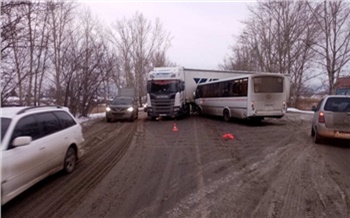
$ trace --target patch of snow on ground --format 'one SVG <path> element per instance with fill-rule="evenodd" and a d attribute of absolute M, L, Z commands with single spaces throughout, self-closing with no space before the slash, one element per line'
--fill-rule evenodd
<path fill-rule="evenodd" d="M 76 119 L 79 123 L 83 123 L 90 120 L 104 117 L 105 115 L 104 111 L 103 113 L 88 114 L 90 115 L 88 117 L 84 117 L 76 118 Z"/>
<path fill-rule="evenodd" d="M 310 114 L 314 114 L 314 111 L 309 111 L 301 110 L 294 108 L 287 108 L 287 112 L 300 113 Z"/>

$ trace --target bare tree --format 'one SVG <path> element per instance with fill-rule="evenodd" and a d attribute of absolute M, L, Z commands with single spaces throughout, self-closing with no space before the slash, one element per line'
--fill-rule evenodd
<path fill-rule="evenodd" d="M 334 86 L 341 73 L 343 68 L 349 63 L 350 59 L 350 3 L 347 1 L 338 0 L 336 1 L 324 1 L 315 5 L 308 4 L 313 13 L 317 26 L 320 30 L 321 34 L 314 50 L 321 59 L 317 62 L 325 69 L 328 78 L 329 88 L 328 93 L 331 94 L 335 92 L 335 88 Z"/>
<path fill-rule="evenodd" d="M 224 64 L 220 67 L 239 70 L 250 70 L 270 72 L 275 72 L 290 75 L 292 86 L 290 103 L 296 104 L 300 95 L 301 88 L 306 80 L 311 78 L 310 69 L 314 54 L 312 48 L 314 46 L 318 32 L 312 14 L 304 1 L 295 2 L 287 1 L 283 2 L 260 1 L 255 7 L 249 8 L 252 15 L 250 19 L 244 22 L 245 28 L 237 43 L 232 48 L 232 55 L 224 60 Z"/>
<path fill-rule="evenodd" d="M 62 95 L 63 97 L 61 85 L 62 79 L 62 73 L 63 59 L 64 53 L 67 48 L 73 45 L 68 45 L 66 42 L 67 37 L 69 32 L 72 31 L 71 27 L 74 17 L 74 9 L 76 8 L 76 4 L 74 2 L 60 1 L 48 2 L 48 5 L 50 13 L 50 23 L 52 38 L 51 42 L 53 47 L 53 51 L 52 60 L 54 67 L 54 80 L 56 91 L 56 103 L 60 105 L 62 102 Z"/>
<path fill-rule="evenodd" d="M 27 1 L 16 2 L 10 1 L 2 1 L 1 6 L 1 69 L 0 69 L 2 77 L 1 84 L 1 105 L 3 105 L 9 95 L 19 87 L 20 91 L 19 96 L 22 97 L 22 89 L 21 83 L 26 77 L 23 72 L 24 64 L 18 60 L 24 55 L 20 47 L 23 46 L 23 43 L 26 36 L 25 31 L 25 27 L 24 23 L 26 18 L 26 13 L 25 8 L 30 3 Z M 20 99 L 20 103 L 22 103 L 22 99 Z"/>
<path fill-rule="evenodd" d="M 142 103 L 142 98 L 145 94 L 146 86 L 146 78 L 147 74 L 154 66 L 155 57 L 158 61 L 163 57 L 163 63 L 167 65 L 165 53 L 170 46 L 171 38 L 170 33 L 166 32 L 158 19 L 153 23 L 145 18 L 142 13 L 136 12 L 134 16 L 129 20 L 125 18 L 121 20 L 118 20 L 112 24 L 112 28 L 110 32 L 111 42 L 115 45 L 118 52 L 118 56 L 121 59 L 120 72 L 125 72 L 125 87 L 135 87 L 140 106 Z M 167 64 L 171 64 L 169 60 Z"/>

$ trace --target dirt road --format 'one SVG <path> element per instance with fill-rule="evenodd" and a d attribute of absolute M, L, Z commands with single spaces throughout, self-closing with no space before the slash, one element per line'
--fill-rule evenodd
<path fill-rule="evenodd" d="M 246 122 L 235 121 L 227 123 L 215 118 L 193 116 L 186 119 L 176 121 L 177 132 L 172 131 L 174 120 L 151 121 L 141 116 L 137 122 L 107 123 L 103 120 L 98 121 L 85 130 L 87 154 L 83 160 L 79 163 L 75 172 L 68 176 L 57 174 L 43 181 L 6 205 L 2 209 L 2 217 L 162 217 L 350 217 L 350 142 L 329 142 L 323 145 L 315 145 L 310 136 L 310 115 L 290 114 L 279 120 L 267 120 L 259 125 L 253 125 Z M 221 137 L 226 133 L 234 134 L 235 140 L 226 140 Z"/>

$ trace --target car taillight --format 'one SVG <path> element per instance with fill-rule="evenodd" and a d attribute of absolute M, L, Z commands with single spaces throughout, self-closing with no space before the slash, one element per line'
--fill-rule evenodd
<path fill-rule="evenodd" d="M 318 119 L 319 123 L 325 123 L 325 116 L 323 112 L 320 112 L 319 114 L 319 118 Z"/>

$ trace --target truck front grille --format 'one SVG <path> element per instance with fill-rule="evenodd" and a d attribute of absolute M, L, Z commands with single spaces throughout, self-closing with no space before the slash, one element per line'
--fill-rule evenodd
<path fill-rule="evenodd" d="M 154 113 L 159 114 L 169 114 L 173 112 L 174 106 L 174 99 L 151 99 L 152 108 Z"/>

